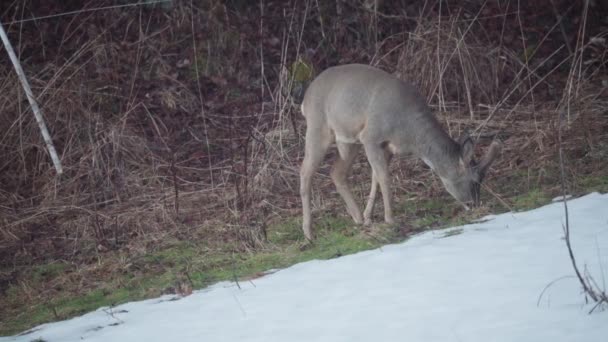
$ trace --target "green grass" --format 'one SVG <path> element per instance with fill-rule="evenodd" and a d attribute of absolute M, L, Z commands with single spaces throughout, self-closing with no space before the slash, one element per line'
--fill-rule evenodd
<path fill-rule="evenodd" d="M 546 204 L 550 202 L 552 197 L 545 191 L 539 188 L 534 188 L 528 192 L 514 198 L 513 207 L 514 209 L 519 211 L 526 210 L 539 207 Z"/>
<path fill-rule="evenodd" d="M 212 250 L 193 242 L 175 242 L 158 250 L 133 259 L 123 274 L 112 274 L 103 283 L 103 288 L 91 290 L 83 293 L 73 293 L 67 290 L 53 294 L 48 301 L 25 308 L 21 307 L 18 314 L 0 318 L 0 335 L 9 335 L 21 332 L 42 323 L 69 318 L 101 307 L 115 305 L 129 301 L 159 296 L 166 289 L 186 279 L 191 282 L 194 288 L 202 288 L 219 281 L 240 279 L 248 277 L 270 269 L 283 268 L 301 262 L 316 259 L 328 259 L 378 247 L 380 243 L 364 235 L 346 219 L 328 216 L 316 220 L 316 230 L 318 237 L 313 245 L 306 246 L 301 235 L 300 220 L 292 219 L 268 228 L 269 241 L 264 249 L 253 252 L 235 252 L 236 246 L 227 244 L 220 250 Z M 65 272 L 74 272 L 70 265 L 59 263 L 36 266 L 24 282 L 31 288 L 44 288 L 45 283 Z M 21 287 L 14 285 L 7 290 L 5 298 L 10 306 L 19 307 L 24 294 Z M 106 257 L 108 263 L 116 262 L 117 254 Z"/>
<path fill-rule="evenodd" d="M 416 201 L 409 201 L 402 205 L 400 209 L 407 217 L 411 217 L 410 223 L 413 229 L 417 230 L 426 229 L 436 229 L 456 225 L 465 224 L 468 220 L 468 213 L 462 213 L 459 215 L 454 215 L 455 212 L 461 211 L 458 204 L 447 194 L 439 198 L 431 199 L 424 199 Z"/>
<path fill-rule="evenodd" d="M 512 197 L 511 200 L 513 205 L 513 209 L 519 211 L 528 210 L 542 206 L 551 202 L 552 198 L 561 195 L 561 190 L 559 190 L 559 186 L 553 183 L 551 187 L 541 185 L 537 185 L 528 189 L 519 189 L 521 194 Z M 576 196 L 592 192 L 597 192 L 604 193 L 608 192 L 608 175 L 600 175 L 602 176 L 592 175 L 594 176 L 579 177 L 574 184 L 574 190 L 568 191 L 568 194 Z"/>
<path fill-rule="evenodd" d="M 604 175 L 602 176 L 591 176 L 580 179 L 577 183 L 578 187 L 582 188 L 586 192 L 593 192 L 608 193 L 608 175 Z"/>
<path fill-rule="evenodd" d="M 55 262 L 47 264 L 34 266 L 32 272 L 32 280 L 36 282 L 41 282 L 55 277 L 59 275 L 64 272 L 69 267 L 66 264 L 58 262 Z"/>
<path fill-rule="evenodd" d="M 72 264 L 57 262 L 33 266 L 23 281 L 8 288 L 2 298 L 5 306 L 13 309 L 0 318 L 0 336 L 18 333 L 42 323 L 69 318 L 102 307 L 158 296 L 179 282 L 190 281 L 196 290 L 224 280 L 241 280 L 271 269 L 284 268 L 297 263 L 315 259 L 328 259 L 379 247 L 384 243 L 398 242 L 405 238 L 393 227 L 377 224 L 373 235 L 362 233 L 361 228 L 354 226 L 349 218 L 327 214 L 315 219 L 315 231 L 318 237 L 313 245 L 305 245 L 302 235 L 300 218 L 288 218 L 267 228 L 268 240 L 264 247 L 251 251 L 239 249 L 235 242 L 227 242 L 223 245 L 210 247 L 203 241 L 176 241 L 166 242 L 157 249 L 135 257 L 127 257 L 118 253 L 105 253 L 103 262 L 110 264 L 122 262 L 125 266 L 114 270 L 93 289 L 76 291 L 68 286 L 59 289 L 46 297 L 42 296 L 29 301 L 30 305 L 23 305 L 25 297 L 36 293 L 36 288 L 43 292 L 53 280 L 78 271 Z M 446 195 L 439 198 L 402 202 L 394 212 L 403 215 L 401 224 L 417 230 L 434 229 L 464 224 L 474 217 L 458 209 L 458 205 Z M 526 210 L 549 203 L 554 196 L 555 187 L 545 189 L 541 184 L 529 190 L 520 179 L 520 189 L 510 189 L 510 196 L 506 197 L 515 210 Z M 578 192 L 585 193 L 593 191 L 608 192 L 608 176 L 594 176 L 578 179 L 575 185 Z M 459 229 L 451 229 L 442 234 L 446 238 L 463 232 Z M 492 208 L 505 210 L 489 198 Z M 23 288 L 30 289 L 29 295 Z"/>

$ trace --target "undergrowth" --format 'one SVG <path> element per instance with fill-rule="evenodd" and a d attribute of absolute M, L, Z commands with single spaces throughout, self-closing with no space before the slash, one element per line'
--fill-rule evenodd
<path fill-rule="evenodd" d="M 19 55 L 40 104 L 66 172 L 56 177 L 8 57 L 0 54 L 0 294 L 0 335 L 16 333 L 40 323 L 67 318 L 99 307 L 164 294 L 182 295 L 222 280 L 245 281 L 269 269 L 286 267 L 301 261 L 332 258 L 402 240 L 421 231 L 466 223 L 487 213 L 529 209 L 550 202 L 559 192 L 555 127 L 559 114 L 567 119 L 563 137 L 568 191 L 575 195 L 591 191 L 608 192 L 606 134 L 608 126 L 602 76 L 605 71 L 606 46 L 601 5 L 587 17 L 569 2 L 555 1 L 558 12 L 566 13 L 557 24 L 554 10 L 543 1 L 514 2 L 422 1 L 396 6 L 381 1 L 370 7 L 370 2 L 287 1 L 279 3 L 232 1 L 174 1 L 164 6 L 136 6 L 26 21 L 21 20 L 115 4 L 111 1 L 0 2 L 0 16 Z M 487 176 L 483 208 L 466 214 L 444 191 L 440 182 L 422 162 L 402 157 L 391 165 L 399 225 L 391 227 L 379 223 L 369 228 L 353 227 L 328 176 L 332 151 L 314 181 L 315 226 L 320 238 L 314 246 L 303 248 L 298 191 L 298 169 L 302 157 L 304 125 L 296 102 L 312 76 L 328 66 L 353 62 L 373 64 L 418 85 L 452 138 L 470 130 L 482 149 L 495 139 L 504 141 L 503 153 Z M 369 166 L 361 155 L 351 175 L 355 195 L 362 204 L 369 189 Z"/>

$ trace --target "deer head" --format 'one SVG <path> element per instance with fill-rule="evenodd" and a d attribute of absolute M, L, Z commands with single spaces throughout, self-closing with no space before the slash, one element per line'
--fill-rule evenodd
<path fill-rule="evenodd" d="M 467 133 L 459 139 L 459 145 L 460 149 L 458 163 L 457 167 L 452 168 L 448 174 L 441 179 L 447 191 L 468 210 L 472 206 L 478 206 L 480 199 L 480 187 L 487 171 L 492 163 L 500 153 L 501 148 L 501 144 L 497 139 L 492 143 L 485 154 L 479 162 L 474 159 L 474 143 Z"/>

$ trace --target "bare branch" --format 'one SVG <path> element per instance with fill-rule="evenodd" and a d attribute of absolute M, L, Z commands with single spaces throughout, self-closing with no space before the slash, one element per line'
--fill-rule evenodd
<path fill-rule="evenodd" d="M 48 150 L 57 173 L 60 176 L 63 172 L 61 162 L 57 154 L 50 135 L 47 128 L 41 111 L 37 103 L 24 72 L 11 44 L 1 22 L 0 23 L 0 37 L 2 40 L 24 90 L 33 112 Z"/>

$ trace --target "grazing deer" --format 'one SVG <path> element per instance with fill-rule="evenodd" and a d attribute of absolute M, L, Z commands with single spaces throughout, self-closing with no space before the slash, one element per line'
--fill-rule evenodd
<path fill-rule="evenodd" d="M 379 69 L 367 65 L 349 64 L 330 68 L 321 73 L 310 85 L 306 91 L 301 108 L 307 125 L 304 159 L 301 168 L 301 179 L 300 190 L 303 208 L 303 230 L 308 241 L 313 239 L 311 207 L 311 180 L 330 145 L 335 141 L 339 154 L 331 172 L 331 177 L 339 193 L 345 202 L 347 210 L 357 224 L 370 224 L 378 185 L 383 195 L 385 223 L 394 224 L 391 203 L 391 192 L 388 165 L 393 154 L 412 154 L 422 159 L 440 178 L 448 192 L 468 210 L 470 205 L 478 205 L 480 186 L 486 172 L 500 151 L 500 143 L 494 142 L 478 164 L 474 159 L 474 143 L 468 136 L 457 142 L 450 138 L 432 114 L 424 99 L 413 86 Z M 361 145 L 372 168 L 372 183 L 370 193 L 363 216 L 355 201 L 346 180 L 350 168 Z"/>

